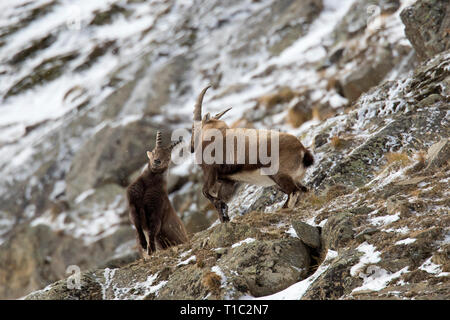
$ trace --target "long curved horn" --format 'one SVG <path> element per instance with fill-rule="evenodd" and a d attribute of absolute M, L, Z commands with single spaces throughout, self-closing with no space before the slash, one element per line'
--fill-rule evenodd
<path fill-rule="evenodd" d="M 172 149 L 183 141 L 181 136 L 180 139 L 178 141 L 171 143 L 170 148 L 171 151 Z"/>
<path fill-rule="evenodd" d="M 219 113 L 214 116 L 214 119 L 218 120 L 226 113 L 232 109 L 232 107 L 229 108 Z"/>
<path fill-rule="evenodd" d="M 193 120 L 196 121 L 201 121 L 202 108 L 202 104 L 203 98 L 207 90 L 208 89 L 212 86 L 210 85 L 209 85 L 203 89 L 199 95 L 197 99 L 197 101 L 194 107 L 194 116 Z"/>
<path fill-rule="evenodd" d="M 157 131 L 156 140 L 156 148 L 157 148 L 161 147 L 162 139 L 162 135 L 161 131 Z"/>

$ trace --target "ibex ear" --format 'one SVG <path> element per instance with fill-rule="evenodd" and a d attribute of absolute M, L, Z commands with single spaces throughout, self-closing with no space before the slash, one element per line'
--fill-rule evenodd
<path fill-rule="evenodd" d="M 148 159 L 149 157 L 149 161 L 151 158 L 151 152 L 149 151 L 146 152 Z"/>
<path fill-rule="evenodd" d="M 211 116 L 210 117 L 210 113 L 207 113 L 203 118 L 203 122 L 205 122 L 209 121 Z"/>

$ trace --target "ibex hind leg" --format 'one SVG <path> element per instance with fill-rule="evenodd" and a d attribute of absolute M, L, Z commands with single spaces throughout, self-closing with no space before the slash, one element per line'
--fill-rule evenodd
<path fill-rule="evenodd" d="M 135 207 L 135 206 L 131 205 L 130 207 L 129 214 L 130 219 L 136 230 L 136 238 L 137 244 L 144 250 L 148 249 L 147 248 L 147 241 L 144 232 L 142 228 L 141 220 L 139 216 Z"/>
<path fill-rule="evenodd" d="M 283 208 L 288 208 L 289 203 L 291 202 L 291 198 L 292 194 L 298 190 L 298 188 L 294 180 L 289 176 L 280 174 L 280 175 L 269 176 L 277 185 L 280 190 L 288 195 L 288 197 L 283 206 Z"/>
<path fill-rule="evenodd" d="M 309 191 L 307 187 L 303 186 L 300 182 L 296 182 L 296 185 L 298 189 L 298 191 L 305 193 Z"/>
<path fill-rule="evenodd" d="M 205 182 L 203 186 L 203 191 L 202 189 L 203 194 L 215 207 L 219 215 L 220 222 L 227 222 L 230 220 L 228 216 L 228 207 L 225 202 L 218 198 L 211 195 L 209 190 L 213 190 L 213 188 L 217 182 L 217 172 L 212 170 L 205 173 Z"/>
<path fill-rule="evenodd" d="M 219 216 L 219 219 L 222 223 L 230 221 L 230 219 L 228 215 L 228 207 L 226 203 L 218 198 L 215 198 L 208 194 L 207 196 L 205 193 L 205 195 L 212 204 L 213 204 L 217 211 Z"/>
<path fill-rule="evenodd" d="M 223 201 L 219 200 L 217 200 L 215 204 L 215 206 L 217 210 L 219 213 L 219 217 L 221 222 L 229 222 L 230 220 L 229 216 L 228 215 L 228 208 L 227 204 Z"/>
<path fill-rule="evenodd" d="M 308 192 L 308 189 L 300 183 L 298 182 L 296 183 L 298 190 L 292 193 L 291 193 L 287 202 L 287 207 L 291 209 L 297 206 L 297 205 L 299 201 L 302 197 L 304 193 Z"/>

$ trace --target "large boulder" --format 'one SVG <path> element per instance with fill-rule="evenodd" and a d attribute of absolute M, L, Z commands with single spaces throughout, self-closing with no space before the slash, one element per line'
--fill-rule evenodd
<path fill-rule="evenodd" d="M 336 250 L 344 248 L 349 241 L 353 239 L 354 233 L 351 214 L 342 212 L 333 215 L 328 219 L 322 230 L 322 235 L 324 243 L 324 247 L 328 249 Z"/>
<path fill-rule="evenodd" d="M 321 241 L 319 229 L 316 227 L 310 225 L 301 221 L 297 220 L 293 221 L 292 225 L 297 235 L 302 241 L 305 244 L 309 247 L 313 248 L 314 249 L 320 249 L 321 245 Z"/>
<path fill-rule="evenodd" d="M 365 61 L 357 68 L 342 76 L 341 83 L 344 96 L 352 102 L 356 101 L 361 95 L 361 94 L 366 92 L 373 87 L 379 84 L 394 67 L 394 59 L 391 48 L 387 47 L 388 48 L 377 48 L 372 52 L 368 51 Z"/>
<path fill-rule="evenodd" d="M 352 250 L 347 250 L 342 253 L 327 266 L 325 271 L 320 275 L 306 291 L 302 298 L 305 300 L 321 300 L 338 299 L 345 294 L 351 293 L 353 289 L 362 283 L 361 279 L 352 277 L 351 274 L 351 267 L 357 263 L 361 255 L 358 251 Z"/>
<path fill-rule="evenodd" d="M 34 290 L 40 289 L 50 283 L 68 277 L 68 266 L 75 265 L 82 270 L 102 265 L 108 258 L 113 257 L 117 248 L 127 242 L 134 239 L 134 232 L 130 227 L 126 226 L 119 228 L 112 234 L 92 243 L 88 244 L 62 232 L 54 231 L 48 226 L 41 224 L 33 227 L 22 226 L 22 230 L 18 229 L 15 235 L 6 242 L 0 246 L 0 297 L 10 299 L 18 298 Z M 116 265 L 122 265 L 130 260 L 116 261 Z"/>
<path fill-rule="evenodd" d="M 305 278 L 309 271 L 310 260 L 309 251 L 305 245 L 298 239 L 283 239 L 285 240 L 265 241 L 255 241 L 238 247 L 220 261 L 219 266 L 232 278 L 231 281 L 238 281 L 234 278 L 242 278 L 247 286 L 250 294 L 257 297 L 273 294 Z"/>
<path fill-rule="evenodd" d="M 405 26 L 405 32 L 407 37 L 410 41 L 420 59 L 425 60 L 433 57 L 437 54 L 450 49 L 450 4 L 448 1 L 436 0 L 422 0 L 416 2 L 411 6 L 404 9 L 401 13 L 401 18 Z"/>

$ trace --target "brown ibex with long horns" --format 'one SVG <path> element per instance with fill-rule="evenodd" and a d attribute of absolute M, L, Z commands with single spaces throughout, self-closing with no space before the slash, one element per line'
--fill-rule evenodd
<path fill-rule="evenodd" d="M 299 193 L 308 191 L 300 182 L 306 171 L 306 168 L 312 165 L 314 161 L 312 154 L 302 144 L 298 138 L 293 135 L 272 130 L 263 130 L 238 128 L 232 129 L 220 118 L 232 108 L 219 113 L 213 117 L 208 113 L 202 118 L 202 105 L 203 97 L 210 86 L 206 86 L 199 95 L 194 108 L 194 121 L 191 142 L 191 153 L 195 153 L 196 163 L 201 166 L 204 176 L 203 194 L 215 207 L 219 214 L 220 222 L 229 221 L 228 208 L 221 193 L 221 187 L 239 182 L 256 185 L 265 186 L 275 185 L 289 196 L 283 207 L 287 207 L 293 193 L 297 197 Z"/>
<path fill-rule="evenodd" d="M 171 151 L 182 140 L 173 143 L 166 147 L 162 146 L 161 132 L 157 131 L 156 145 L 152 152 L 147 151 L 147 156 L 149 161 L 147 166 L 141 175 L 132 183 L 127 187 L 127 195 L 129 206 L 129 211 L 130 219 L 136 229 L 138 243 L 143 250 L 149 255 L 156 250 L 156 243 L 162 249 L 183 243 L 188 241 L 187 233 L 183 224 L 173 208 L 168 197 L 167 186 L 167 172 L 171 159 Z"/>

